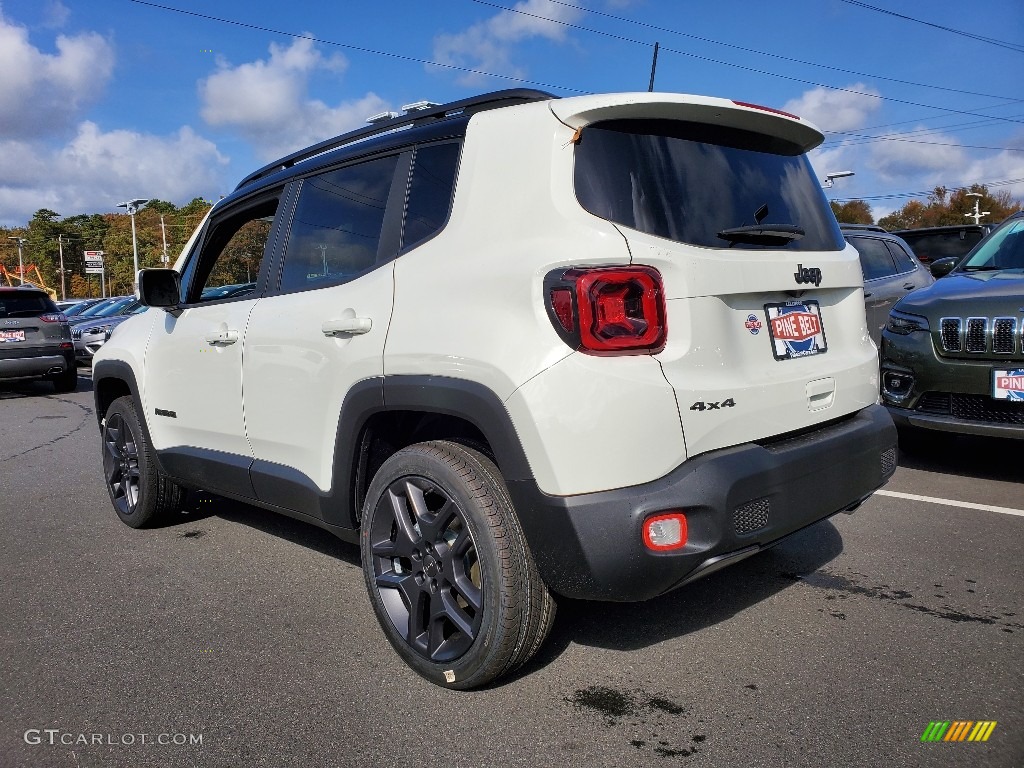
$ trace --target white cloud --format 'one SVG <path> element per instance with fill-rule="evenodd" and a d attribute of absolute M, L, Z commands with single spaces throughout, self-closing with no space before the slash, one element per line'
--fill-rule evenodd
<path fill-rule="evenodd" d="M 49 0 L 44 9 L 44 26 L 52 28 L 61 28 L 66 24 L 70 16 L 70 10 L 58 0 Z"/>
<path fill-rule="evenodd" d="M 885 181 L 902 180 L 908 177 L 921 179 L 926 185 L 937 184 L 948 185 L 953 174 L 959 175 L 959 170 L 966 164 L 967 154 L 955 137 L 937 132 L 911 134 L 887 133 L 887 139 L 876 141 L 866 145 L 869 149 L 866 163 Z"/>
<path fill-rule="evenodd" d="M 309 39 L 297 39 L 288 48 L 271 43 L 269 58 L 241 64 L 235 67 L 222 60 L 218 62 L 218 71 L 198 83 L 202 117 L 211 126 L 234 129 L 251 143 L 262 158 L 272 159 L 364 124 L 367 117 L 387 109 L 386 103 L 373 93 L 332 106 L 308 97 L 309 79 L 315 73 L 325 71 L 341 75 L 347 67 L 347 60 L 339 55 L 324 58 Z"/>
<path fill-rule="evenodd" d="M 855 83 L 841 90 L 818 88 L 805 92 L 801 97 L 789 101 L 781 109 L 797 115 L 812 122 L 824 131 L 847 131 L 864 127 L 871 115 L 879 110 L 883 104 L 878 91 L 861 83 Z"/>
<path fill-rule="evenodd" d="M 94 123 L 86 121 L 79 125 L 75 136 L 65 147 L 49 150 L 36 143 L 19 140 L 0 141 L 0 210 L 5 215 L 1 225 L 23 225 L 37 209 L 46 207 L 65 215 L 113 210 L 117 202 L 135 195 L 140 195 L 183 203 L 197 196 L 207 196 L 222 189 L 221 172 L 227 161 L 212 142 L 199 136 L 188 126 L 167 137 L 122 130 L 104 132 Z"/>
<path fill-rule="evenodd" d="M 572 23 L 583 17 L 583 11 L 569 6 L 553 3 L 548 0 L 522 0 L 513 7 L 522 13 L 506 10 L 459 33 L 438 35 L 434 41 L 434 60 L 440 63 L 514 77 L 524 77 L 526 71 L 512 62 L 513 44 L 534 38 L 542 38 L 554 42 L 563 42 L 568 29 L 557 21 Z M 469 74 L 459 79 L 463 84 L 475 84 L 481 79 L 480 75 Z"/>
<path fill-rule="evenodd" d="M 9 21 L 0 15 L 0 98 L 0 139 L 16 139 L 60 134 L 72 128 L 83 110 L 100 98 L 113 71 L 114 53 L 108 41 L 97 33 L 89 32 L 73 36 L 60 35 L 55 39 L 57 54 L 44 53 L 29 41 L 28 30 Z M 58 2 L 53 8 L 63 8 Z"/>

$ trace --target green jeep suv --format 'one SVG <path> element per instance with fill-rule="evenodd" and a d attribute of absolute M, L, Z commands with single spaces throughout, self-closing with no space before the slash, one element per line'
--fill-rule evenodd
<path fill-rule="evenodd" d="M 903 298 L 894 306 L 882 335 L 881 360 L 882 399 L 904 436 L 913 438 L 917 429 L 1024 439 L 1024 212 L 1011 216 L 961 260 L 951 258 L 938 260 L 930 266 L 938 281 Z"/>

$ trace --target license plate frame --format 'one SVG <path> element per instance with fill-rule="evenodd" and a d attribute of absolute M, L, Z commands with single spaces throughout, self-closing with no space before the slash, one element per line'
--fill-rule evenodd
<path fill-rule="evenodd" d="M 797 300 L 778 303 L 769 303 L 764 305 L 768 334 L 772 347 L 773 356 L 777 361 L 797 359 L 827 353 L 828 347 L 820 305 L 816 300 Z"/>
<path fill-rule="evenodd" d="M 992 373 L 990 394 L 992 399 L 1004 402 L 1019 402 L 1024 403 L 1024 368 L 1006 368 L 1004 369 L 993 369 Z"/>

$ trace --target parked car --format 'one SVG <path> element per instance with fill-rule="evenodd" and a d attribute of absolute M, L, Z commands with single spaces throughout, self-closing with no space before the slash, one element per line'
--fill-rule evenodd
<path fill-rule="evenodd" d="M 845 239 L 855 247 L 859 254 L 864 277 L 864 292 L 868 329 L 872 339 L 876 344 L 880 344 L 882 328 L 886 325 L 891 307 L 910 291 L 930 284 L 935 281 L 928 269 L 917 260 L 910 247 L 900 238 L 877 227 L 849 225 L 841 225 Z"/>
<path fill-rule="evenodd" d="M 39 289 L 24 287 L 0 287 L 0 380 L 45 379 L 51 381 L 56 392 L 72 392 L 77 386 L 77 372 L 68 322 L 49 295 Z"/>
<path fill-rule="evenodd" d="M 95 353 L 109 338 L 114 329 L 122 322 L 132 315 L 146 311 L 146 307 L 133 298 L 115 314 L 100 317 L 90 318 L 83 322 L 74 326 L 71 331 L 74 342 L 76 361 L 80 364 L 86 365 L 90 363 Z"/>
<path fill-rule="evenodd" d="M 100 302 L 92 307 L 73 317 L 69 321 L 73 329 L 77 325 L 87 322 L 91 322 L 94 319 L 118 315 L 137 300 L 132 296 L 121 296 L 111 298 Z"/>
<path fill-rule="evenodd" d="M 98 298 L 89 298 L 77 302 L 72 306 L 62 311 L 69 318 L 79 315 L 86 310 L 105 300 Z"/>
<path fill-rule="evenodd" d="M 816 127 L 777 110 L 721 99 L 665 93 L 604 94 L 562 99 L 520 89 L 409 111 L 285 157 L 250 175 L 214 207 L 173 268 L 139 271 L 141 303 L 161 309 L 126 319 L 94 357 L 93 382 L 106 488 L 119 519 L 131 527 L 148 526 L 180 508 L 183 488 L 200 488 L 299 517 L 360 546 L 367 592 L 385 636 L 408 666 L 437 685 L 471 689 L 514 671 L 541 647 L 555 617 L 552 593 L 594 600 L 636 601 L 652 598 L 763 550 L 795 531 L 863 503 L 896 469 L 896 431 L 877 399 L 878 351 L 865 334 L 861 265 L 844 240 L 806 153 L 824 139 Z M 258 276 L 253 293 L 204 301 L 206 289 L 241 282 L 248 267 Z"/>
<path fill-rule="evenodd" d="M 964 259 L 953 257 L 933 262 L 932 271 L 941 278 L 931 286 L 904 298 L 894 307 L 883 335 L 881 356 L 883 400 L 901 431 L 901 444 L 910 445 L 938 432 L 1024 438 L 1024 213 L 1008 218 Z"/>
<path fill-rule="evenodd" d="M 988 234 L 995 228 L 994 224 L 963 224 L 957 225 L 910 229 L 894 231 L 893 234 L 902 238 L 914 251 L 920 261 L 926 264 L 941 258 L 964 256 L 970 251 Z"/>

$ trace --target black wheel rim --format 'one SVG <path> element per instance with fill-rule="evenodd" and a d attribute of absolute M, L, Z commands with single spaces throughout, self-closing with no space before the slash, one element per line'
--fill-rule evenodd
<path fill-rule="evenodd" d="M 104 473 L 109 493 L 116 508 L 123 516 L 130 516 L 136 511 L 140 492 L 140 475 L 136 442 L 131 430 L 121 415 L 116 413 L 107 417 L 103 432 L 104 453 L 103 458 Z"/>
<path fill-rule="evenodd" d="M 435 662 L 447 662 L 458 658 L 469 650 L 480 631 L 483 612 L 482 574 L 475 544 L 462 511 L 446 491 L 427 478 L 409 475 L 393 482 L 382 495 L 374 511 L 369 533 L 374 583 L 381 602 L 395 629 L 418 655 Z"/>

